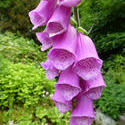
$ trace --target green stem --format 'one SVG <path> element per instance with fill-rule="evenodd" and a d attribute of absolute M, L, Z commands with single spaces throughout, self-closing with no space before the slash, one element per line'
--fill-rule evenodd
<path fill-rule="evenodd" d="M 77 22 L 77 26 L 80 27 L 80 22 L 79 13 L 79 9 L 76 7 L 74 7 L 74 13 L 75 19 Z"/>

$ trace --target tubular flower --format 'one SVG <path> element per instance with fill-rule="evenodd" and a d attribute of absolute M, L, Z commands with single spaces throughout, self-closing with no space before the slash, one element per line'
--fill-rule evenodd
<path fill-rule="evenodd" d="M 73 99 L 74 97 L 78 95 L 81 90 L 79 83 L 80 79 L 72 70 L 72 66 L 71 66 L 65 70 L 61 72 L 58 82 L 55 86 L 57 90 L 58 89 L 60 93 L 60 95 L 62 95 L 65 99 L 65 100 L 69 101 Z"/>
<path fill-rule="evenodd" d="M 70 20 L 71 8 L 70 8 L 63 6 L 58 6 L 54 12 L 52 16 L 48 22 L 46 27 L 47 31 L 49 34 L 49 36 L 53 36 L 58 35 L 64 33 L 67 29 L 70 22 Z"/>
<path fill-rule="evenodd" d="M 77 5 L 82 1 L 80 0 L 59 0 L 59 4 L 62 5 L 69 7 L 73 7 Z"/>
<path fill-rule="evenodd" d="M 100 70 L 102 66 L 102 61 L 98 56 L 95 46 L 91 39 L 87 36 L 86 36 L 81 33 L 79 33 L 78 36 L 77 45 L 76 52 L 77 57 L 76 61 L 74 65 L 74 72 L 75 72 L 81 77 L 85 80 L 88 80 L 93 78 L 97 76 L 100 72 Z"/>
<path fill-rule="evenodd" d="M 46 50 L 52 46 L 52 40 L 49 36 L 49 34 L 45 31 L 43 32 L 37 32 L 36 34 L 37 38 L 40 42 L 42 45 L 41 51 L 45 51 Z"/>
<path fill-rule="evenodd" d="M 95 117 L 94 114 L 93 105 L 93 101 L 85 96 L 81 96 L 80 98 L 79 96 L 78 102 L 75 108 L 76 109 L 73 109 L 70 122 L 70 125 L 91 125 L 91 124 Z"/>
<path fill-rule="evenodd" d="M 36 8 L 30 12 L 29 11 L 29 16 L 31 21 L 34 26 L 33 29 L 36 29 L 38 27 L 46 24 L 52 15 L 56 7 L 57 1 L 58 0 L 42 0 Z"/>
<path fill-rule="evenodd" d="M 51 61 L 56 68 L 60 70 L 64 70 L 70 66 L 71 65 L 72 65 L 75 60 L 75 50 L 77 35 L 75 28 L 73 26 L 69 25 L 68 30 L 63 34 L 56 37 L 55 38 L 53 41 L 54 41 L 53 46 L 53 48 L 49 51 L 48 55 L 48 59 L 51 60 Z"/>
<path fill-rule="evenodd" d="M 72 102 L 71 101 L 67 101 L 60 95 L 60 91 L 57 89 L 56 89 L 53 96 L 52 95 L 52 99 L 55 103 L 58 109 L 61 113 L 63 113 L 71 109 L 72 107 Z"/>
<path fill-rule="evenodd" d="M 46 76 L 48 80 L 52 80 L 54 78 L 59 75 L 59 70 L 56 69 L 48 59 L 46 62 L 42 62 L 41 65 L 43 68 L 44 69 L 46 70 Z"/>
<path fill-rule="evenodd" d="M 87 81 L 82 81 L 81 83 L 82 85 L 80 86 L 83 86 L 83 91 L 86 96 L 91 99 L 94 99 L 95 100 L 100 98 L 103 88 L 106 86 L 102 76 L 101 73 L 97 76 L 97 77 L 91 80 Z"/>

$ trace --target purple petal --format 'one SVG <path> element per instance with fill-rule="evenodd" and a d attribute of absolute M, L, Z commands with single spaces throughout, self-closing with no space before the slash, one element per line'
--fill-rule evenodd
<path fill-rule="evenodd" d="M 90 99 L 94 99 L 95 100 L 100 98 L 103 88 L 106 86 L 102 76 L 101 74 L 102 73 L 98 74 L 99 75 L 95 78 L 91 80 L 85 81 L 81 81 L 81 86 L 83 86 L 83 90 L 84 94 L 90 98 Z"/>
<path fill-rule="evenodd" d="M 58 89 L 59 90 L 61 95 L 63 96 L 65 100 L 69 101 L 73 99 L 74 97 L 78 95 L 81 90 L 79 83 L 80 81 L 79 77 L 72 71 L 72 66 L 67 69 L 61 72 L 58 82 L 55 86 L 57 90 Z"/>
<path fill-rule="evenodd" d="M 77 5 L 82 1 L 80 0 L 60 0 L 59 4 L 65 6 L 69 7 L 73 7 Z"/>
<path fill-rule="evenodd" d="M 85 96 L 81 96 L 78 101 L 77 105 L 76 105 L 75 109 L 73 109 L 71 117 L 70 125 L 91 125 L 91 124 L 95 117 L 94 115 L 93 102 L 93 101 Z"/>
<path fill-rule="evenodd" d="M 41 0 L 41 1 L 37 7 L 33 10 L 30 12 L 29 11 L 29 16 L 31 21 L 34 26 L 33 29 L 36 29 L 38 27 L 46 24 L 52 15 L 55 9 L 57 0 Z"/>
<path fill-rule="evenodd" d="M 42 62 L 41 65 L 43 68 L 44 69 L 46 70 L 46 75 L 47 79 L 51 80 L 55 78 L 55 77 L 59 75 L 59 70 L 56 69 L 48 59 L 46 62 Z"/>
<path fill-rule="evenodd" d="M 37 33 L 36 34 L 37 38 L 40 42 L 42 45 L 42 46 L 41 50 L 44 51 L 51 47 L 52 45 L 52 40 L 49 36 L 47 32 L 39 32 Z"/>
<path fill-rule="evenodd" d="M 69 8 L 62 6 L 58 6 L 50 19 L 47 24 L 47 28 L 46 26 L 47 30 L 47 32 L 48 32 L 50 36 L 55 36 L 61 34 L 67 30 L 70 20 L 71 8 Z"/>
<path fill-rule="evenodd" d="M 60 94 L 59 90 L 56 89 L 54 94 L 52 98 L 52 99 L 55 103 L 58 109 L 61 113 L 63 113 L 71 109 L 72 107 L 72 102 L 70 101 L 66 101 Z"/>
<path fill-rule="evenodd" d="M 100 70 L 102 66 L 102 60 L 100 59 L 99 58 L 95 47 L 93 42 L 92 41 L 89 37 L 84 35 L 81 33 L 79 33 L 78 36 L 78 44 L 76 49 L 77 49 L 76 51 L 77 55 L 77 59 L 74 65 L 74 72 L 75 72 L 81 77 L 85 80 L 88 80 L 93 78 L 97 76 L 100 71 Z"/>
<path fill-rule="evenodd" d="M 72 65 L 75 60 L 75 52 L 76 42 L 77 34 L 75 28 L 70 25 L 69 24 L 68 30 L 63 34 L 55 37 L 54 41 L 53 39 L 54 44 L 53 42 L 53 47 L 48 54 L 48 59 L 50 59 L 55 67 L 60 70 L 64 70 L 70 66 L 71 65 Z"/>

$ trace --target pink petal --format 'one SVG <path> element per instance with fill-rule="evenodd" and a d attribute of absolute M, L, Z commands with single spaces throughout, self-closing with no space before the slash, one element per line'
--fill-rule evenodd
<path fill-rule="evenodd" d="M 52 40 L 49 36 L 47 32 L 39 32 L 37 33 L 36 34 L 37 38 L 40 42 L 42 45 L 42 46 L 41 50 L 44 51 L 48 49 L 52 46 Z"/>
<path fill-rule="evenodd" d="M 54 44 L 53 42 L 53 47 L 48 54 L 48 59 L 51 60 L 51 61 L 56 68 L 60 70 L 64 70 L 70 66 L 71 65 L 72 65 L 75 60 L 75 52 L 76 42 L 77 34 L 75 28 L 70 25 L 69 24 L 68 30 L 63 34 L 55 37 L 54 41 L 53 39 Z"/>
<path fill-rule="evenodd" d="M 57 89 L 56 89 L 54 94 L 52 98 L 52 99 L 55 103 L 58 109 L 61 113 L 63 113 L 71 109 L 72 107 L 72 102 L 70 101 L 66 101 L 60 94 L 59 90 Z"/>
<path fill-rule="evenodd" d="M 29 16 L 31 21 L 34 26 L 33 29 L 36 29 L 38 27 L 46 24 L 52 15 L 55 9 L 57 0 L 41 0 L 41 1 L 37 7 L 33 10 L 29 12 Z"/>
<path fill-rule="evenodd" d="M 97 77 L 92 79 L 92 80 L 85 81 L 81 81 L 81 86 L 83 86 L 83 93 L 91 99 L 94 99 L 95 100 L 100 98 L 103 88 L 106 86 L 102 76 L 100 72 Z"/>
<path fill-rule="evenodd" d="M 47 79 L 51 80 L 55 78 L 55 77 L 59 75 L 59 70 L 56 69 L 48 59 L 46 62 L 42 62 L 41 65 L 43 68 L 44 69 L 46 70 L 46 75 Z"/>
<path fill-rule="evenodd" d="M 51 37 L 52 36 L 58 35 L 63 33 L 67 30 L 70 20 L 71 8 L 69 8 L 62 6 L 58 6 L 50 19 L 47 24 L 47 28 L 46 26 L 47 30 L 47 31 Z"/>
<path fill-rule="evenodd" d="M 77 5 L 82 1 L 80 0 L 60 0 L 60 3 L 58 4 L 69 7 L 73 7 Z"/>
<path fill-rule="evenodd" d="M 84 35 L 81 33 L 78 34 L 77 46 L 76 51 L 77 59 L 74 65 L 74 72 L 75 72 L 81 77 L 85 80 L 88 80 L 93 78 L 97 76 L 99 73 L 102 66 L 102 60 L 100 59 L 99 58 L 95 47 L 93 42 L 92 41 L 89 37 Z"/>
<path fill-rule="evenodd" d="M 78 102 L 75 108 L 76 109 L 73 109 L 71 117 L 70 125 L 91 125 L 91 124 L 95 117 L 94 115 L 93 102 L 93 101 L 85 96 L 81 96 L 78 100 Z"/>
<path fill-rule="evenodd" d="M 79 77 L 72 71 L 72 66 L 70 67 L 65 70 L 61 72 L 58 82 L 55 86 L 57 90 L 58 89 L 59 90 L 61 95 L 63 96 L 65 100 L 69 101 L 73 99 L 74 97 L 78 95 L 81 90 L 79 83 L 80 81 Z"/>

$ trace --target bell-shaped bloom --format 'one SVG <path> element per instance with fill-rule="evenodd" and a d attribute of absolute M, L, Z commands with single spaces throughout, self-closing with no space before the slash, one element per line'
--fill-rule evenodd
<path fill-rule="evenodd" d="M 37 38 L 40 42 L 42 45 L 41 51 L 45 51 L 46 50 L 52 46 L 52 38 L 48 36 L 50 35 L 45 31 L 42 32 L 37 32 L 36 34 Z"/>
<path fill-rule="evenodd" d="M 77 5 L 82 1 L 80 0 L 59 0 L 59 5 L 61 5 L 69 7 L 73 7 Z"/>
<path fill-rule="evenodd" d="M 81 83 L 80 83 L 83 90 L 83 93 L 88 97 L 93 100 L 94 99 L 95 100 L 100 98 L 103 88 L 106 86 L 102 76 L 101 73 L 99 74 L 98 75 L 96 78 L 94 78 L 91 80 L 86 81 L 82 80 Z"/>
<path fill-rule="evenodd" d="M 52 100 L 53 100 L 56 106 L 61 113 L 63 113 L 71 109 L 72 109 L 72 101 L 67 101 L 63 98 L 64 97 L 60 95 L 60 91 L 57 89 L 56 89 L 53 96 L 52 95 Z"/>
<path fill-rule="evenodd" d="M 87 36 L 86 36 L 81 33 L 78 34 L 77 42 L 78 44 L 77 43 L 76 53 L 77 57 L 76 61 L 74 65 L 74 72 L 75 72 L 81 77 L 85 80 L 88 80 L 93 78 L 97 76 L 100 71 L 100 70 L 102 66 L 102 61 L 98 56 L 95 46 L 91 39 Z"/>
<path fill-rule="evenodd" d="M 70 122 L 70 125 L 91 125 L 91 124 L 95 117 L 94 115 L 93 102 L 92 100 L 85 96 L 81 96 L 78 100 L 78 102 L 75 108 L 76 109 L 73 109 Z"/>
<path fill-rule="evenodd" d="M 29 12 L 29 16 L 31 21 L 34 26 L 33 29 L 36 29 L 38 27 L 46 24 L 52 15 L 56 7 L 57 1 L 58 0 L 41 0 L 41 1 L 37 7 L 33 10 Z"/>
<path fill-rule="evenodd" d="M 72 70 L 72 66 L 70 66 L 70 67 L 60 73 L 59 79 L 56 85 L 55 84 L 56 89 L 58 89 L 60 93 L 65 99 L 65 100 L 69 101 L 73 99 L 73 98 L 79 94 L 80 91 L 81 93 L 80 83 L 80 79 Z"/>
<path fill-rule="evenodd" d="M 58 6 L 54 12 L 52 16 L 49 21 L 48 20 L 47 27 L 46 27 L 48 34 L 49 32 L 49 36 L 53 36 L 61 34 L 66 31 L 70 22 L 70 20 L 71 8 L 66 7 L 62 6 Z"/>
<path fill-rule="evenodd" d="M 46 76 L 48 80 L 52 80 L 54 78 L 59 75 L 59 70 L 56 69 L 48 59 L 46 62 L 42 62 L 41 65 L 43 68 L 44 69 L 46 70 Z"/>
<path fill-rule="evenodd" d="M 56 68 L 60 70 L 65 70 L 67 68 L 71 65 L 72 65 L 75 60 L 75 49 L 76 45 L 77 35 L 75 28 L 73 26 L 69 25 L 68 30 L 64 33 L 63 34 L 56 37 L 55 38 L 53 41 L 53 47 L 48 54 L 48 59 L 51 60 L 51 61 Z"/>

